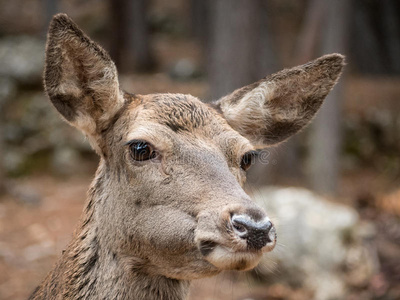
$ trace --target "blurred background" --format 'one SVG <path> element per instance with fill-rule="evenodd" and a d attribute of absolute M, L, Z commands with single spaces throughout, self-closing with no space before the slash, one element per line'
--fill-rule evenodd
<path fill-rule="evenodd" d="M 0 299 L 26 299 L 50 269 L 70 238 L 83 207 L 86 191 L 95 171 L 98 159 L 82 135 L 62 121 L 44 94 L 42 84 L 45 38 L 49 21 L 56 12 L 66 12 L 89 35 L 107 49 L 118 67 L 122 87 L 128 91 L 141 94 L 158 92 L 189 93 L 209 102 L 278 70 L 307 62 L 324 54 L 338 52 L 346 55 L 347 65 L 339 84 L 335 87 L 311 126 L 290 140 L 263 153 L 263 162 L 253 166 L 248 179 L 248 191 L 273 215 L 278 228 L 279 245 L 255 271 L 247 273 L 224 273 L 217 277 L 194 282 L 189 299 L 255 299 L 355 299 L 400 300 L 400 2 L 395 0 L 139 0 L 12 0 L 0 0 Z"/>

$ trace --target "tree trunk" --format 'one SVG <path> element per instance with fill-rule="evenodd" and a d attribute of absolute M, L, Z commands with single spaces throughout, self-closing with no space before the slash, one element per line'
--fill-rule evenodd
<path fill-rule="evenodd" d="M 126 17 L 125 18 L 127 0 L 109 0 L 110 12 L 110 54 L 118 69 L 120 69 L 122 62 L 122 54 L 125 47 L 125 41 L 124 37 L 128 34 L 125 32 L 123 32 L 127 27 L 125 23 Z"/>
<path fill-rule="evenodd" d="M 4 151 L 4 144 L 3 140 L 4 136 L 3 128 L 4 128 L 2 112 L 1 106 L 1 102 L 0 105 L 0 195 L 2 195 L 5 191 L 5 174 L 3 165 Z"/>
<path fill-rule="evenodd" d="M 298 36 L 297 41 L 295 48 L 294 58 L 293 65 L 303 64 L 313 59 L 317 51 L 318 39 L 321 35 L 321 25 L 323 20 L 324 14 L 324 1 L 318 0 L 310 0 L 307 7 L 304 18 L 302 27 Z"/>
<path fill-rule="evenodd" d="M 146 18 L 148 1 L 144 0 L 110 0 L 111 22 L 111 42 L 110 53 L 118 68 L 121 72 L 144 71 L 151 70 L 155 65 L 155 61 L 153 53 L 150 46 L 150 37 Z"/>
<path fill-rule="evenodd" d="M 352 31 L 352 37 L 350 41 L 351 52 L 353 55 L 352 60 L 359 72 L 364 73 L 373 73 L 375 74 L 384 72 L 385 60 L 381 47 L 381 43 L 378 39 L 376 33 L 378 29 L 374 23 L 373 12 L 378 10 L 379 6 L 373 1 L 368 1 L 367 3 L 363 0 L 353 0 L 351 25 Z"/>
<path fill-rule="evenodd" d="M 5 123 L 6 115 L 5 111 L 7 104 L 10 100 L 14 98 L 16 90 L 16 86 L 14 81 L 10 78 L 0 77 L 0 84 L 1 88 L 0 95 L 0 195 L 7 192 L 6 173 L 4 165 L 5 153 L 5 134 L 4 129 L 6 122 Z"/>
<path fill-rule="evenodd" d="M 147 20 L 147 9 L 149 2 L 146 0 L 135 0 L 128 2 L 130 3 L 128 17 L 128 25 L 127 32 L 128 34 L 127 51 L 126 55 L 129 55 L 129 53 L 133 53 L 134 56 L 133 61 L 135 69 L 141 71 L 147 71 L 153 69 L 155 66 L 155 60 L 150 44 L 150 38 L 148 25 Z"/>
<path fill-rule="evenodd" d="M 384 39 L 385 52 L 387 53 L 391 73 L 400 74 L 400 26 L 399 9 L 398 11 L 399 4 L 392 0 L 383 0 L 379 2 L 382 6 L 381 18 L 383 25 L 383 29 L 382 31 Z"/>
<path fill-rule="evenodd" d="M 210 27 L 210 4 L 209 2 L 213 0 L 190 0 L 191 18 L 191 30 L 193 35 L 202 43 L 204 47 L 208 47 L 208 37 L 210 33 L 211 28 Z"/>
<path fill-rule="evenodd" d="M 378 74 L 400 74 L 400 19 L 399 14 L 400 6 L 400 2 L 396 0 L 352 0 L 352 23 L 350 27 L 352 32 L 352 37 L 350 41 L 352 65 L 361 73 Z"/>
<path fill-rule="evenodd" d="M 209 76 L 211 85 L 210 90 L 211 97 L 215 99 L 227 94 L 240 87 L 250 83 L 255 79 L 252 73 L 251 63 L 254 63 L 255 56 L 254 55 L 255 51 L 254 47 L 256 38 L 254 16 L 257 12 L 257 5 L 256 1 L 235 0 L 216 0 L 210 2 L 211 19 L 213 31 L 211 34 L 210 47 L 210 51 Z"/>
<path fill-rule="evenodd" d="M 45 24 L 44 22 L 43 27 L 42 34 L 43 38 L 46 38 L 47 33 L 49 24 L 53 16 L 58 12 L 59 4 L 59 0 L 44 0 L 43 3 L 44 12 L 45 16 Z"/>
<path fill-rule="evenodd" d="M 340 168 L 341 136 L 341 101 L 343 88 L 344 78 L 342 77 L 338 84 L 326 99 L 321 109 L 313 123 L 311 134 L 310 157 L 310 177 L 313 188 L 319 192 L 333 195 L 337 193 L 338 180 L 339 176 Z M 324 54 L 336 52 L 342 53 L 346 53 L 346 35 L 348 30 L 347 21 L 348 23 L 349 4 L 349 0 L 338 0 L 334 1 L 324 0 L 325 14 L 321 44 L 320 54 Z"/>

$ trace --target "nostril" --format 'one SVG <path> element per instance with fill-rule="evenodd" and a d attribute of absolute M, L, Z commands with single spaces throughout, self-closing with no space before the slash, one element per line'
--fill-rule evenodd
<path fill-rule="evenodd" d="M 270 231 L 274 227 L 267 217 L 258 222 L 254 221 L 250 216 L 244 215 L 233 215 L 231 218 L 232 227 L 237 236 L 247 241 L 248 248 L 258 250 L 265 246 L 268 242 L 272 242 L 269 236 Z"/>
<path fill-rule="evenodd" d="M 240 233 L 244 233 L 247 232 L 247 231 L 244 225 L 242 224 L 236 223 L 238 222 L 233 222 L 232 224 L 235 230 L 236 230 Z"/>
<path fill-rule="evenodd" d="M 248 231 L 247 220 L 242 216 L 234 216 L 236 215 L 232 216 L 231 221 L 232 226 L 236 234 L 242 238 L 246 238 L 247 236 Z"/>

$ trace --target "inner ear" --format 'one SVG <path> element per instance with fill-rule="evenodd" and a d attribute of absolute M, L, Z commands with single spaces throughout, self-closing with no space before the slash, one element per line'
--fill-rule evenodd
<path fill-rule="evenodd" d="M 317 112 L 326 96 L 336 83 L 342 71 L 344 64 L 344 57 L 339 54 L 327 55 L 301 66 L 279 72 L 250 85 L 237 90 L 217 101 L 216 104 L 231 127 L 247 138 L 258 148 L 263 148 L 281 142 L 297 132 L 307 125 Z"/>

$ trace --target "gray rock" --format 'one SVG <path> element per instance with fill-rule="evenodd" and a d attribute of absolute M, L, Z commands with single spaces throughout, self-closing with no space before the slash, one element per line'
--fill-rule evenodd
<path fill-rule="evenodd" d="M 42 91 L 26 91 L 18 95 L 9 102 L 4 113 L 6 118 L 2 119 L 3 123 L 1 128 L 3 132 L 2 136 L 4 143 L 3 154 L 1 158 L 3 167 L 6 172 L 12 174 L 22 174 L 31 171 L 32 166 L 37 167 L 33 164 L 38 156 L 42 158 L 44 163 L 40 166 L 46 167 L 50 167 L 57 173 L 65 174 L 75 172 L 81 161 L 80 153 L 86 153 L 91 151 L 89 143 L 81 133 L 64 122 Z"/>
<path fill-rule="evenodd" d="M 42 258 L 46 258 L 50 256 L 55 255 L 55 249 L 54 243 L 50 240 L 46 241 L 45 241 L 26 247 L 23 251 L 23 256 L 25 260 L 29 262 L 41 259 Z"/>
<path fill-rule="evenodd" d="M 59 174 L 68 175 L 72 174 L 79 170 L 81 159 L 77 150 L 70 147 L 67 146 L 63 147 L 56 147 L 52 159 L 52 167 L 54 172 Z"/>
<path fill-rule="evenodd" d="M 1 159 L 2 159 L 2 166 L 6 172 L 16 172 L 21 168 L 24 162 L 24 155 L 20 152 L 22 151 L 16 151 L 13 149 L 7 148 Z"/>
<path fill-rule="evenodd" d="M 44 62 L 44 52 L 45 44 L 42 40 L 29 36 L 11 36 L 0 39 L 0 76 L 5 76 L 10 77 L 20 82 L 31 84 L 40 83 L 42 75 Z"/>
<path fill-rule="evenodd" d="M 22 204 L 28 205 L 31 206 L 35 206 L 39 205 L 43 197 L 42 196 L 36 189 L 26 185 L 18 183 L 13 182 L 12 180 L 8 180 L 7 183 L 6 190 L 9 195 Z"/>
<path fill-rule="evenodd" d="M 197 76 L 199 72 L 198 71 L 193 61 L 189 59 L 184 58 L 179 60 L 172 66 L 172 67 L 169 72 L 170 76 L 175 79 L 182 80 L 188 80 L 193 78 Z"/>
<path fill-rule="evenodd" d="M 349 283 L 356 285 L 365 283 L 376 271 L 377 265 L 364 240 L 365 232 L 371 233 L 370 224 L 364 226 L 359 220 L 357 212 L 350 207 L 330 202 L 306 189 L 294 188 L 271 188 L 264 189 L 254 197 L 256 201 L 265 208 L 277 228 L 278 238 L 278 244 L 275 250 L 267 255 L 257 271 L 268 277 L 276 264 L 281 278 L 301 285 L 315 292 L 316 300 L 343 299 Z"/>
<path fill-rule="evenodd" d="M 11 97 L 15 96 L 16 92 L 16 84 L 15 80 L 5 76 L 0 76 L 0 108 L 1 110 L 3 106 Z"/>

